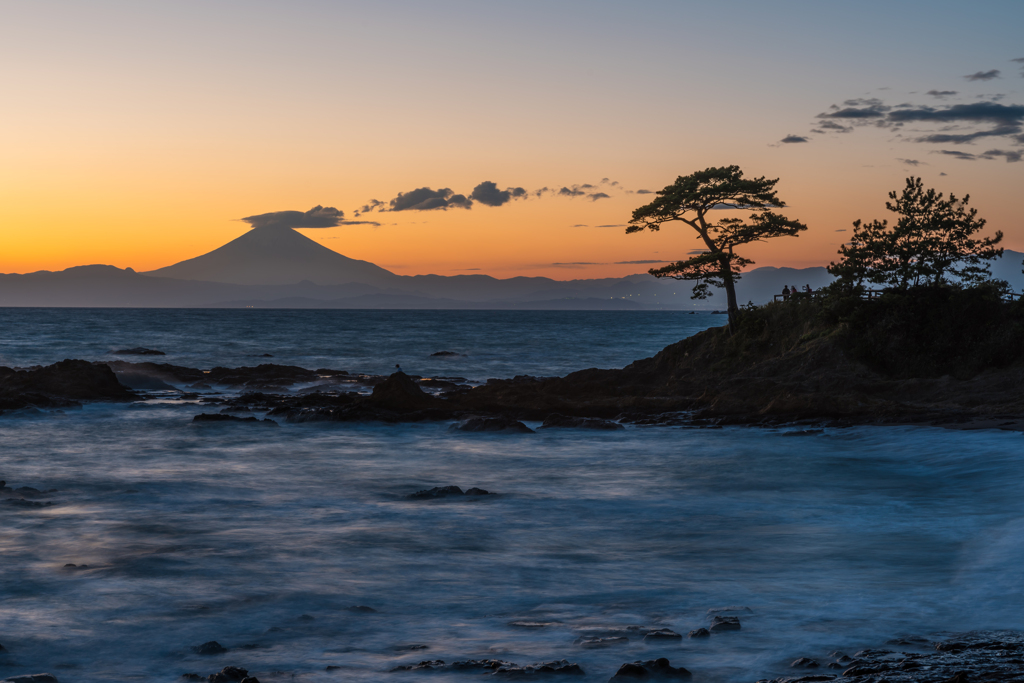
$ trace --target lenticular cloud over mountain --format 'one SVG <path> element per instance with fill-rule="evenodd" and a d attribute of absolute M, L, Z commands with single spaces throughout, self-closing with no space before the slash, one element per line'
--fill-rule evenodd
<path fill-rule="evenodd" d="M 273 212 L 245 217 L 240 220 L 248 223 L 254 228 L 327 228 L 336 227 L 344 223 L 344 212 L 333 207 L 325 207 L 318 205 L 305 212 L 290 210 Z"/>

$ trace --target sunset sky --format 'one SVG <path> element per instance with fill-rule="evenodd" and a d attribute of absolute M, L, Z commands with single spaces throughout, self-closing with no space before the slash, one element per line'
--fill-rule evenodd
<path fill-rule="evenodd" d="M 1006 232 L 1005 247 L 1024 251 L 1024 4 L 1018 0 L 965 2 L 682 1 L 348 2 L 337 1 L 65 2 L 0 0 L 0 122 L 0 272 L 27 272 L 96 263 L 150 270 L 205 253 L 249 230 L 242 218 L 276 211 L 336 207 L 347 224 L 302 232 L 338 252 L 405 274 L 483 272 L 499 277 L 542 275 L 560 279 L 619 276 L 647 270 L 646 261 L 675 260 L 698 245 L 684 225 L 627 237 L 623 231 L 632 211 L 679 175 L 712 166 L 739 164 L 748 176 L 778 177 L 786 215 L 809 224 L 807 233 L 750 249 L 758 265 L 820 266 L 832 259 L 853 219 L 886 218 L 885 195 L 913 173 L 941 191 L 967 194 L 991 228 Z M 409 192 L 428 187 L 438 199 L 410 204 Z M 501 194 L 520 187 L 525 197 Z"/>

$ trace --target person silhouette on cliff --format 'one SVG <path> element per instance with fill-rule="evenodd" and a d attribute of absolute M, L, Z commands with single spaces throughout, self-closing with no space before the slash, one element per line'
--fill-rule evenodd
<path fill-rule="evenodd" d="M 783 298 L 785 300 L 789 298 L 791 291 L 789 287 L 788 286 L 784 286 L 784 288 L 782 292 Z"/>

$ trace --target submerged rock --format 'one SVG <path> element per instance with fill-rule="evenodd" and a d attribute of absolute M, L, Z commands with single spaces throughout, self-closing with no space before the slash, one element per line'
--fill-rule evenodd
<path fill-rule="evenodd" d="M 739 618 L 734 616 L 715 616 L 712 621 L 709 630 L 712 632 L 736 631 L 741 630 L 741 626 Z"/>
<path fill-rule="evenodd" d="M 638 661 L 623 664 L 610 681 L 639 680 L 651 678 L 666 680 L 689 680 L 692 676 L 691 672 L 682 667 L 672 667 L 669 660 L 665 658 L 660 658 L 655 660 L 643 661 Z"/>
<path fill-rule="evenodd" d="M 350 606 L 344 609 L 350 612 L 357 613 L 377 613 L 378 611 L 371 607 L 364 605 L 353 605 L 355 606 Z"/>
<path fill-rule="evenodd" d="M 681 640 L 682 636 L 678 633 L 666 628 L 650 630 L 644 637 L 644 641 L 647 642 L 661 640 Z"/>
<path fill-rule="evenodd" d="M 129 349 L 124 349 L 112 351 L 113 354 L 118 355 L 149 355 L 160 356 L 167 355 L 163 352 L 158 350 L 141 347 L 136 347 Z"/>
<path fill-rule="evenodd" d="M 533 433 L 534 431 L 521 422 L 507 417 L 476 417 L 467 419 L 452 425 L 448 431 L 481 432 Z"/>
<path fill-rule="evenodd" d="M 629 643 L 629 638 L 622 636 L 615 636 L 611 637 L 583 637 L 577 638 L 573 643 L 586 649 L 598 649 L 620 645 L 625 645 Z"/>
<path fill-rule="evenodd" d="M 791 668 L 817 668 L 821 665 L 815 660 L 807 657 L 802 657 L 793 661 L 790 665 Z"/>
<path fill-rule="evenodd" d="M 463 355 L 456 352 L 444 350 L 437 352 L 431 354 L 431 357 L 457 357 Z"/>
<path fill-rule="evenodd" d="M 201 655 L 214 655 L 226 653 L 228 649 L 223 647 L 216 641 L 209 641 L 200 645 L 191 647 L 191 650 L 195 653 Z"/>
<path fill-rule="evenodd" d="M 476 496 L 481 496 L 492 495 L 488 491 L 475 487 L 469 489 L 464 491 L 458 486 L 451 485 L 442 487 L 436 487 L 426 490 L 422 490 L 408 495 L 407 498 L 420 500 L 453 497 Z"/>
<path fill-rule="evenodd" d="M 710 637 L 710 631 L 707 629 L 702 627 L 695 630 L 691 630 L 688 635 L 689 638 L 706 638 Z"/>
<path fill-rule="evenodd" d="M 193 423 L 241 423 L 258 424 L 266 426 L 278 426 L 277 422 L 268 418 L 260 419 L 254 416 L 244 417 L 228 414 L 221 413 L 213 414 L 202 413 L 193 417 Z"/>
<path fill-rule="evenodd" d="M 624 426 L 614 421 L 596 418 L 578 417 L 570 417 L 558 414 L 552 414 L 547 417 L 541 426 L 542 429 L 559 428 L 577 428 L 607 430 L 617 430 L 624 429 Z"/>
<path fill-rule="evenodd" d="M 135 393 L 120 383 L 112 370 L 105 365 L 98 365 L 82 360 L 66 360 L 44 367 L 20 371 L 0 366 L 0 410 L 14 410 L 29 407 L 41 407 L 46 408 L 75 406 L 81 400 L 102 401 L 130 401 L 136 398 Z"/>

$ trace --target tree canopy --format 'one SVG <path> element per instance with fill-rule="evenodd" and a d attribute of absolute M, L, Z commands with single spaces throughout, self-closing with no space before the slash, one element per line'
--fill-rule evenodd
<path fill-rule="evenodd" d="M 839 249 L 840 261 L 829 264 L 828 271 L 838 278 L 839 285 L 846 288 L 859 287 L 868 282 L 902 290 L 913 286 L 950 284 L 957 283 L 971 285 L 986 281 L 991 275 L 987 262 L 1002 255 L 1003 249 L 996 246 L 1004 236 L 1000 230 L 991 237 L 974 237 L 984 227 L 987 221 L 978 217 L 976 209 L 968 207 L 969 195 L 965 195 L 962 200 L 951 194 L 947 197 L 933 189 L 924 189 L 921 178 L 909 177 L 901 194 L 891 191 L 885 207 L 899 217 L 891 227 L 887 220 L 867 222 L 855 221 L 852 240 Z"/>
<path fill-rule="evenodd" d="M 678 221 L 687 225 L 695 231 L 707 250 L 667 266 L 649 271 L 653 276 L 695 281 L 692 299 L 703 299 L 712 294 L 711 287 L 720 287 L 726 291 L 730 326 L 735 327 L 738 310 L 734 283 L 740 279 L 742 269 L 754 262 L 734 252 L 736 247 L 781 236 L 796 236 L 808 226 L 771 211 L 786 206 L 774 189 L 779 179 L 756 178 L 746 179 L 737 165 L 723 167 L 713 167 L 684 176 L 679 176 L 674 183 L 657 192 L 657 199 L 635 210 L 626 230 L 627 234 L 647 230 L 658 231 L 663 223 Z M 712 220 L 711 211 L 730 210 L 753 210 L 747 220 L 727 217 Z"/>

